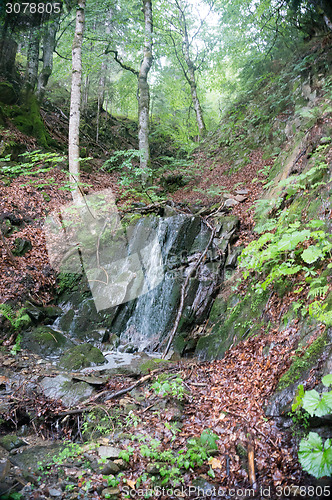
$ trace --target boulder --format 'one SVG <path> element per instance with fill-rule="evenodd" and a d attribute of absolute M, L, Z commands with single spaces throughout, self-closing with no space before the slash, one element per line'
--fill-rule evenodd
<path fill-rule="evenodd" d="M 22 340 L 21 344 L 23 348 L 27 349 L 43 357 L 46 356 L 58 356 L 74 344 L 61 333 L 47 326 L 41 326 L 22 334 Z"/>
<path fill-rule="evenodd" d="M 78 345 L 69 349 L 66 353 L 62 355 L 59 361 L 59 365 L 63 368 L 69 371 L 75 370 L 79 370 L 86 367 L 94 366 L 103 364 L 107 361 L 100 350 L 89 343 Z"/>

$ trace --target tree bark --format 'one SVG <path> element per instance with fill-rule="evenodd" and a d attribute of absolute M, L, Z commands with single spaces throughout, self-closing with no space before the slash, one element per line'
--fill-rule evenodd
<path fill-rule="evenodd" d="M 78 201 L 82 198 L 78 185 L 80 177 L 79 150 L 79 137 L 80 115 L 81 88 L 82 66 L 82 46 L 85 17 L 85 8 L 86 0 L 78 0 L 76 15 L 76 21 L 75 34 L 72 49 L 72 73 L 71 96 L 70 108 L 69 127 L 69 172 L 71 177 L 72 187 L 72 195 L 74 201 Z"/>
<path fill-rule="evenodd" d="M 44 29 L 43 40 L 43 67 L 40 73 L 38 78 L 37 91 L 37 97 L 40 103 L 43 99 L 48 81 L 52 73 L 53 67 L 53 54 L 56 44 L 56 35 L 59 28 L 60 20 L 60 14 L 55 14 L 53 18 L 54 19 L 50 18 L 47 24 Z"/>
<path fill-rule="evenodd" d="M 152 55 L 152 34 L 153 30 L 152 15 L 152 0 L 143 0 L 144 26 L 145 36 L 144 40 L 143 57 L 138 76 L 138 91 L 139 95 L 138 110 L 139 129 L 138 133 L 139 149 L 141 153 L 140 162 L 140 166 L 142 170 L 146 171 L 149 165 L 150 161 L 149 134 L 149 110 L 150 100 L 149 85 L 147 80 L 149 71 L 152 65 L 153 58 Z M 146 175 L 143 174 L 143 178 L 146 180 Z"/>
<path fill-rule="evenodd" d="M 184 11 L 180 10 L 183 21 L 184 33 L 184 56 L 186 64 L 188 69 L 186 78 L 190 86 L 193 105 L 195 111 L 196 117 L 199 133 L 200 138 L 204 136 L 206 132 L 206 128 L 200 103 L 197 92 L 197 86 L 195 72 L 195 66 L 190 56 L 190 46 L 186 20 L 185 18 Z"/>
<path fill-rule="evenodd" d="M 39 25 L 35 27 L 31 27 L 29 37 L 28 51 L 27 56 L 26 79 L 26 91 L 27 95 L 33 92 L 36 86 L 38 76 L 39 54 L 40 36 L 40 32 Z"/>

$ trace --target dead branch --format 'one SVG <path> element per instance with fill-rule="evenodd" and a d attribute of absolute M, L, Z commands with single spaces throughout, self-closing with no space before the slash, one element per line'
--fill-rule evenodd
<path fill-rule="evenodd" d="M 248 471 L 249 481 L 250 483 L 252 488 L 256 490 L 257 489 L 257 485 L 255 472 L 254 457 L 254 440 L 251 434 L 249 434 L 248 443 Z"/>

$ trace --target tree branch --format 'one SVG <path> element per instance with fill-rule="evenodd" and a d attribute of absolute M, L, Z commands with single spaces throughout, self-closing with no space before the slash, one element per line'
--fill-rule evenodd
<path fill-rule="evenodd" d="M 139 76 L 139 72 L 130 66 L 126 64 L 119 58 L 118 51 L 111 49 L 106 49 L 104 53 L 106 55 L 110 53 L 112 53 L 114 57 L 114 59 L 122 68 L 131 72 L 138 77 Z"/>

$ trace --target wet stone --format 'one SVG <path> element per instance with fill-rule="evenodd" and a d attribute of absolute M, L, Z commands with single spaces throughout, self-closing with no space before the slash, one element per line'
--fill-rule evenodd
<path fill-rule="evenodd" d="M 119 448 L 111 446 L 100 446 L 97 451 L 98 451 L 98 455 L 99 455 L 101 459 L 107 458 L 110 459 L 118 459 L 119 457 L 119 455 L 122 450 Z"/>
<path fill-rule="evenodd" d="M 15 449 L 19 448 L 23 446 L 27 446 L 28 443 L 27 443 L 20 438 L 15 435 L 7 435 L 0 438 L 0 446 L 1 446 L 6 450 L 10 452 L 11 451 Z"/>
<path fill-rule="evenodd" d="M 72 378 L 62 375 L 58 375 L 56 378 L 46 377 L 42 380 L 40 384 L 44 391 L 45 396 L 49 397 L 49 398 L 61 400 L 68 407 L 74 406 L 78 403 L 90 397 L 93 392 L 93 387 L 85 382 L 75 382 L 70 379 Z"/>

